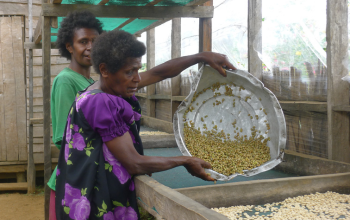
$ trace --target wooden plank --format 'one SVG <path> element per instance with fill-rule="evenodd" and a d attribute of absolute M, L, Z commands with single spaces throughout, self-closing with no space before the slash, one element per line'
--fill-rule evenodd
<path fill-rule="evenodd" d="M 262 62 L 259 57 L 257 53 L 262 53 L 262 16 L 262 0 L 248 0 L 248 72 L 249 72 L 260 80 L 262 80 Z"/>
<path fill-rule="evenodd" d="M 5 0 L 0 2 L 5 3 L 13 3 L 11 4 L 15 3 L 19 3 L 26 4 L 29 2 L 26 0 Z M 41 5 L 42 1 L 41 3 L 41 0 L 35 0 L 31 3 L 34 4 Z"/>
<path fill-rule="evenodd" d="M 174 101 L 178 101 L 181 102 L 187 97 L 185 96 L 172 96 L 172 100 Z"/>
<path fill-rule="evenodd" d="M 172 122 L 172 112 L 170 111 L 171 109 L 171 100 L 156 100 L 156 108 L 155 106 L 156 114 L 156 118 L 159 119 L 170 122 Z"/>
<path fill-rule="evenodd" d="M 24 78 L 25 80 L 24 58 L 23 41 L 22 37 L 23 33 L 22 28 L 22 17 L 18 16 L 12 16 L 12 41 L 14 56 L 14 70 L 16 86 L 16 92 L 15 96 L 16 104 L 16 116 L 17 130 L 18 148 L 19 154 L 18 156 L 19 160 L 27 160 L 27 145 L 25 133 L 26 133 L 26 95 Z"/>
<path fill-rule="evenodd" d="M 180 57 L 181 57 L 181 18 L 176 18 L 172 20 L 171 41 L 171 58 L 174 59 Z M 172 78 L 171 79 L 171 96 L 177 96 L 181 95 L 181 74 L 179 74 L 179 75 Z M 173 117 L 180 103 L 172 99 L 171 103 L 171 107 L 170 112 L 171 110 L 171 120 L 173 120 Z"/>
<path fill-rule="evenodd" d="M 29 125 L 29 133 L 28 138 L 29 136 L 28 157 L 27 177 L 28 187 L 28 193 L 34 193 L 35 191 L 36 179 L 36 173 L 34 160 L 33 151 L 33 145 L 34 141 L 33 132 L 33 125 L 31 122 Z M 28 65 L 29 69 L 28 73 L 29 81 L 28 86 L 29 84 L 29 119 L 33 119 L 33 87 L 34 83 L 33 78 L 33 50 L 29 48 L 29 54 Z"/>
<path fill-rule="evenodd" d="M 190 17 L 199 18 L 212 18 L 214 7 L 190 6 L 159 6 L 155 7 L 149 6 L 130 6 L 108 5 L 109 6 L 101 5 L 75 4 L 42 4 L 42 15 L 45 16 L 66 17 L 68 13 L 78 10 L 87 10 L 94 14 L 96 17 L 125 18 L 162 18 Z"/>
<path fill-rule="evenodd" d="M 10 162 L 0 162 L 0 168 L 1 166 L 14 165 L 25 165 L 28 163 L 25 161 L 14 161 Z"/>
<path fill-rule="evenodd" d="M 33 42 L 36 44 L 40 43 L 40 42 L 42 38 L 42 17 L 40 16 L 36 27 L 34 33 L 34 34 Z"/>
<path fill-rule="evenodd" d="M 50 0 L 50 3 L 53 4 L 61 4 L 62 0 Z"/>
<path fill-rule="evenodd" d="M 102 0 L 96 5 L 104 5 L 108 3 L 110 1 L 108 0 Z"/>
<path fill-rule="evenodd" d="M 131 18 L 133 19 L 129 19 L 118 26 L 116 29 L 120 29 L 122 28 L 133 21 L 137 19 L 135 18 Z M 157 4 L 162 1 L 164 0 L 155 0 L 153 1 L 148 3 L 144 6 L 153 6 Z M 100 6 L 100 3 L 106 1 L 110 1 L 108 0 L 102 0 L 99 4 Z"/>
<path fill-rule="evenodd" d="M 0 173 L 10 173 L 25 172 L 27 166 L 25 165 L 27 164 L 20 164 L 18 165 L 6 165 L 0 166 Z"/>
<path fill-rule="evenodd" d="M 154 117 L 145 116 L 143 115 L 141 119 L 141 122 L 142 124 L 152 128 L 157 129 L 161 131 L 163 131 L 171 134 L 174 133 L 173 128 L 173 123 L 166 121 L 154 118 Z"/>
<path fill-rule="evenodd" d="M 6 143 L 7 153 L 7 161 L 18 161 L 18 142 L 17 135 L 16 112 L 16 102 L 13 100 L 16 100 L 16 91 L 15 78 L 14 71 L 15 73 L 14 62 L 14 54 L 12 46 L 12 34 L 11 27 L 12 29 L 11 21 L 11 17 L 1 17 L 1 25 L 0 36 L 2 47 L 3 72 L 4 90 L 4 94 L 5 126 Z"/>
<path fill-rule="evenodd" d="M 25 182 L 21 182 L 19 183 L 0 183 L 0 191 L 26 191 L 27 189 L 27 183 Z"/>
<path fill-rule="evenodd" d="M 336 105 L 338 106 L 333 106 L 332 110 L 334 111 L 345 112 L 350 112 L 350 105 Z"/>
<path fill-rule="evenodd" d="M 52 173 L 51 166 L 52 166 L 51 159 L 51 150 L 50 119 L 50 93 L 51 85 L 50 87 L 51 78 L 51 74 L 50 69 L 51 65 L 50 61 L 51 51 L 51 36 L 50 17 L 42 16 L 42 32 L 43 55 L 42 59 L 43 59 L 42 63 L 43 81 L 43 107 L 44 119 L 43 126 L 44 130 L 43 134 L 44 140 L 44 172 L 45 194 L 45 219 L 49 219 L 49 213 L 50 193 L 51 189 L 47 185 Z"/>
<path fill-rule="evenodd" d="M 137 203 L 153 215 L 157 217 L 157 219 L 185 219 L 208 220 L 227 220 L 227 217 L 212 210 L 211 210 L 176 191 L 159 183 L 150 177 L 144 175 L 140 175 L 135 178 L 135 184 L 137 197 L 141 200 Z"/>
<path fill-rule="evenodd" d="M 282 201 L 287 198 L 290 197 L 302 196 L 317 192 L 322 193 L 330 191 L 347 194 L 350 190 L 349 184 L 350 180 L 350 172 L 337 174 L 318 175 L 297 177 L 282 178 L 261 180 L 255 180 L 240 182 L 222 184 L 218 184 L 210 186 L 201 186 L 177 189 L 177 191 L 207 207 L 227 207 L 241 205 L 258 205 Z"/>
<path fill-rule="evenodd" d="M 136 35 L 142 34 L 142 33 L 152 29 L 162 24 L 167 22 L 172 19 L 164 19 L 153 23 L 147 27 L 138 31 L 133 34 Z M 194 0 L 189 3 L 185 5 L 187 6 L 193 6 L 200 5 L 208 1 L 209 0 Z"/>
<path fill-rule="evenodd" d="M 211 18 L 200 18 L 199 23 L 199 52 L 210 51 L 212 51 L 212 23 Z M 213 4 L 213 0 L 210 0 L 203 4 L 205 6 L 212 6 Z"/>
<path fill-rule="evenodd" d="M 334 160 L 346 162 L 350 162 L 349 130 L 349 116 L 347 112 L 338 112 L 332 111 L 333 106 L 344 105 L 349 105 L 349 84 L 340 79 L 348 74 L 347 65 L 342 64 L 344 60 L 348 60 L 348 9 L 346 0 L 333 1 L 327 0 L 327 26 L 326 30 L 327 46 L 327 84 L 328 92 L 327 90 L 328 110 L 328 158 Z"/>
<path fill-rule="evenodd" d="M 4 89 L 3 74 L 2 47 L 1 38 L 1 34 L 0 36 L 0 161 L 6 161 L 6 157 L 7 151 L 6 153 L 5 130 L 5 122 L 4 95 Z M 1 20 L 2 18 L 0 16 L 0 33 L 1 31 Z"/>
<path fill-rule="evenodd" d="M 282 109 L 284 110 L 293 111 L 306 111 L 323 112 L 327 112 L 327 102 L 306 101 L 279 101 L 280 104 Z"/>
<path fill-rule="evenodd" d="M 147 70 L 149 70 L 155 66 L 155 29 L 150 29 L 152 30 L 147 31 L 147 40 L 146 44 L 147 48 Z M 155 101 L 153 100 L 147 99 L 146 103 L 148 116 L 153 117 L 155 117 Z M 154 95 L 156 91 L 156 85 L 154 84 L 147 86 L 147 96 Z"/>
<path fill-rule="evenodd" d="M 0 15 L 6 15 L 4 16 L 13 15 L 22 15 L 27 16 L 28 14 L 28 10 L 27 3 L 21 4 L 22 3 L 17 3 L 5 2 L 1 1 L 0 4 Z M 41 8 L 41 6 L 39 5 L 33 5 L 32 10 L 33 13 L 36 14 L 40 14 Z"/>

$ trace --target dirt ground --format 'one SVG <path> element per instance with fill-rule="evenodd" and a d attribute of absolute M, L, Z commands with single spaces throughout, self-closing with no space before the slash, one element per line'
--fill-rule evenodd
<path fill-rule="evenodd" d="M 42 189 L 38 189 L 35 194 L 13 193 L 4 193 L 0 194 L 0 220 L 44 220 L 44 193 Z M 141 209 L 140 212 L 141 216 L 141 220 L 155 220 L 155 218 L 145 211 Z"/>
<path fill-rule="evenodd" d="M 41 190 L 35 194 L 8 193 L 4 193 L 0 194 L 0 219 L 3 220 L 40 220 L 44 219 L 44 194 Z"/>

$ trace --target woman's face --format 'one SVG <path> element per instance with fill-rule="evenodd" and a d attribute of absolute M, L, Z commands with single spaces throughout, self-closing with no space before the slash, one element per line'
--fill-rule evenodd
<path fill-rule="evenodd" d="M 133 96 L 137 90 L 138 86 L 139 83 L 141 79 L 138 71 L 142 67 L 141 58 L 141 57 L 136 58 L 134 57 L 130 57 L 126 59 L 126 64 L 120 69 L 115 73 L 112 74 L 108 73 L 107 75 L 102 72 L 101 72 L 103 77 L 105 78 L 105 83 L 108 91 L 105 91 L 105 92 L 126 98 Z"/>

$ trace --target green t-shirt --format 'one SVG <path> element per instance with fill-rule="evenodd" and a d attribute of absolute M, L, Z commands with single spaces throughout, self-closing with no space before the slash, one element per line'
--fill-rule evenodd
<path fill-rule="evenodd" d="M 68 113 L 71 106 L 75 99 L 77 92 L 83 90 L 94 82 L 93 78 L 87 79 L 82 75 L 74 71 L 69 68 L 65 68 L 56 76 L 53 82 L 51 93 L 51 114 L 52 120 L 53 138 L 53 142 L 59 150 L 61 147 L 61 143 L 66 124 Z M 55 191 L 56 173 L 57 167 L 56 167 L 48 183 L 48 186 Z"/>

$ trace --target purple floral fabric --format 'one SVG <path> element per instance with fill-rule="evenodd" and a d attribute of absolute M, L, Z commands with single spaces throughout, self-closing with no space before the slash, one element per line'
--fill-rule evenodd
<path fill-rule="evenodd" d="M 66 182 L 65 187 L 65 195 L 63 200 L 62 201 L 62 205 L 69 208 L 70 209 L 65 209 L 69 212 L 69 216 L 71 219 L 75 219 L 84 220 L 89 218 L 90 212 L 91 209 L 89 200 L 84 196 L 81 195 L 81 190 L 74 188 Z"/>
<path fill-rule="evenodd" d="M 67 120 L 67 125 L 63 140 L 61 151 L 58 163 L 56 186 L 56 218 L 68 220 L 75 219 L 112 220 L 136 220 L 139 216 L 134 182 L 132 177 L 121 163 L 109 150 L 105 142 L 129 132 L 133 141 L 135 149 L 139 154 L 143 155 L 142 143 L 138 133 L 140 126 L 141 108 L 136 97 L 125 99 L 105 93 L 99 90 L 82 92 L 76 99 L 73 105 Z"/>
<path fill-rule="evenodd" d="M 75 133 L 73 136 L 72 144 L 73 148 L 78 150 L 81 151 L 86 147 L 85 140 L 84 142 L 84 137 L 79 133 Z"/>
<path fill-rule="evenodd" d="M 121 184 L 125 184 L 131 177 L 130 175 L 125 168 L 121 164 L 112 154 L 108 149 L 105 143 L 103 143 L 103 153 L 105 160 L 106 161 L 113 167 L 112 170 L 113 174 L 118 178 L 121 183 Z"/>
<path fill-rule="evenodd" d="M 114 210 L 114 216 L 115 220 L 136 220 L 138 219 L 137 214 L 133 208 L 131 207 L 116 207 Z"/>

